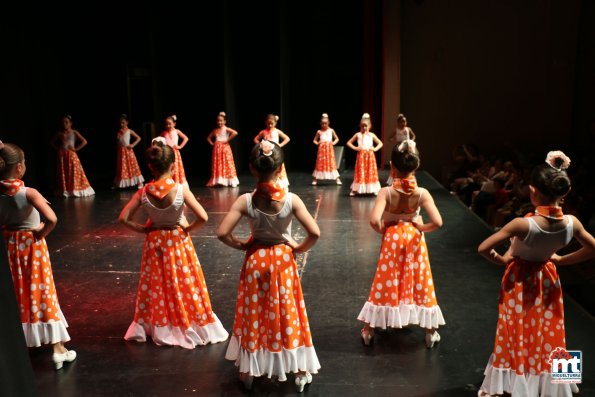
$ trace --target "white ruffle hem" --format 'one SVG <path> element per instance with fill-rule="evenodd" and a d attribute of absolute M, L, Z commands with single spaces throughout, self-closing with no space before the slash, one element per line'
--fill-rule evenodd
<path fill-rule="evenodd" d="M 484 372 L 485 377 L 477 396 L 482 397 L 494 395 L 501 395 L 504 393 L 510 393 L 512 397 L 571 397 L 573 393 L 579 393 L 578 385 L 572 383 L 551 383 L 551 373 L 545 372 L 538 375 L 525 374 L 517 375 L 513 369 L 507 368 L 498 368 L 492 366 L 493 355 Z"/>
<path fill-rule="evenodd" d="M 169 326 L 157 326 L 146 323 L 138 323 L 133 321 L 129 327 L 124 338 L 126 340 L 132 340 L 145 343 L 147 336 L 150 336 L 155 344 L 160 346 L 162 345 L 179 346 L 183 348 L 192 349 L 197 346 L 222 342 L 226 340 L 230 336 L 214 313 L 213 315 L 216 321 L 203 326 L 193 323 L 190 327 L 185 330 L 179 327 Z"/>
<path fill-rule="evenodd" d="M 400 303 L 398 307 L 386 306 L 378 306 L 367 301 L 358 316 L 358 320 L 369 323 L 371 327 L 384 329 L 388 327 L 393 328 L 401 328 L 408 325 L 414 324 L 426 329 L 435 329 L 442 325 L 445 325 L 445 321 L 439 306 L 426 307 L 409 304 Z"/>
<path fill-rule="evenodd" d="M 287 381 L 286 374 L 306 371 L 312 374 L 316 374 L 321 367 L 316 354 L 314 347 L 301 346 L 291 350 L 283 349 L 278 352 L 272 352 L 262 348 L 254 352 L 246 351 L 241 345 L 240 337 L 232 334 L 225 357 L 229 360 L 235 361 L 235 365 L 239 368 L 239 372 L 248 374 L 257 377 L 266 375 L 270 378 L 274 376 L 280 381 Z"/>
<path fill-rule="evenodd" d="M 366 184 L 352 183 L 350 187 L 351 191 L 356 193 L 359 194 L 378 194 L 381 188 L 381 186 L 379 182 L 374 182 L 376 183 Z"/>
<path fill-rule="evenodd" d="M 45 344 L 53 344 L 61 342 L 66 342 L 70 341 L 70 337 L 67 331 L 68 324 L 61 310 L 59 310 L 58 315 L 61 321 L 55 321 L 31 323 L 22 323 L 23 330 L 27 346 L 30 347 L 38 347 Z"/>
<path fill-rule="evenodd" d="M 335 170 L 331 172 L 327 171 L 314 171 L 312 175 L 315 179 L 320 180 L 336 180 L 340 176 L 337 170 Z"/>
<path fill-rule="evenodd" d="M 228 178 L 219 177 L 215 178 L 212 178 L 208 181 L 207 186 L 214 186 L 218 185 L 235 187 L 239 185 L 239 181 L 237 177 L 232 178 Z"/>
<path fill-rule="evenodd" d="M 95 195 L 95 190 L 91 187 L 89 187 L 83 190 L 67 191 L 65 191 L 61 194 L 65 197 L 83 197 Z"/>
<path fill-rule="evenodd" d="M 144 183 L 144 178 L 141 174 L 141 176 L 137 176 L 132 178 L 127 179 L 123 179 L 118 182 L 118 187 L 120 188 L 124 188 L 128 187 L 137 186 L 142 183 Z"/>

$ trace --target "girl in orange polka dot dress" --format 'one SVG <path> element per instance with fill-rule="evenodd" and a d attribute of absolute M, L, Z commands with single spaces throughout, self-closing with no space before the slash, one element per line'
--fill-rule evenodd
<path fill-rule="evenodd" d="M 217 117 L 217 127 L 208 135 L 207 140 L 213 148 L 211 166 L 211 177 L 207 184 L 208 187 L 221 186 L 228 186 L 235 187 L 239 185 L 232 151 L 229 142 L 238 135 L 237 131 L 226 126 L 226 112 L 220 112 Z"/>
<path fill-rule="evenodd" d="M 376 164 L 375 152 L 382 148 L 383 144 L 374 133 L 370 131 L 371 127 L 371 121 L 369 113 L 365 113 L 360 122 L 360 131 L 354 134 L 351 139 L 347 142 L 347 146 L 357 152 L 356 162 L 354 172 L 354 179 L 351 188 L 350 196 L 354 196 L 357 194 L 372 194 L 377 195 L 381 188 L 379 181 L 377 163 Z"/>
<path fill-rule="evenodd" d="M 250 162 L 251 171 L 258 179 L 256 190 L 239 197 L 223 220 L 216 232 L 220 240 L 231 247 L 246 251 L 245 259 L 240 276 L 232 337 L 225 358 L 234 361 L 239 370 L 241 379 L 247 389 L 251 389 L 253 377 L 277 377 L 279 381 L 286 381 L 286 373 L 295 373 L 295 383 L 298 391 L 302 392 L 320 366 L 313 344 L 294 253 L 305 252 L 314 245 L 320 234 L 319 228 L 300 198 L 294 194 L 286 192 L 283 187 L 276 183 L 283 161 L 282 149 L 275 143 L 264 140 L 251 151 Z M 231 234 L 243 216 L 248 218 L 252 235 L 244 242 Z M 308 234 L 300 244 L 294 240 L 291 233 L 291 220 L 295 216 Z"/>
<path fill-rule="evenodd" d="M 530 192 L 531 200 L 536 208 L 534 214 L 513 220 L 479 245 L 479 253 L 494 263 L 505 266 L 499 297 L 499 311 L 494 348 L 485 371 L 485 378 L 477 395 L 490 396 L 509 393 L 514 397 L 567 397 L 579 391 L 575 383 L 552 383 L 550 356 L 552 352 L 566 348 L 564 320 L 563 294 L 556 266 L 563 266 L 585 261 L 595 257 L 595 239 L 585 229 L 578 219 L 571 215 L 564 215 L 560 206 L 563 198 L 570 191 L 571 183 L 565 171 L 571 160 L 561 152 L 555 151 L 548 154 L 546 162 L 534 168 L 531 175 Z M 582 245 L 581 249 L 560 257 L 556 252 L 569 244 L 573 237 Z M 511 240 L 510 249 L 502 256 L 493 249 Z"/>
<path fill-rule="evenodd" d="M 95 193 L 86 176 L 78 156 L 76 153 L 87 145 L 87 140 L 77 131 L 72 128 L 72 119 L 69 114 L 62 118 L 63 129 L 55 135 L 51 142 L 53 147 L 58 151 L 58 159 L 57 176 L 58 182 L 57 193 L 66 197 L 81 197 L 94 195 Z M 79 146 L 75 146 L 78 139 L 80 142 Z"/>
<path fill-rule="evenodd" d="M 441 339 L 436 329 L 446 323 L 437 302 L 424 233 L 430 232 L 442 227 L 442 219 L 431 195 L 426 189 L 417 186 L 414 174 L 420 163 L 419 155 L 414 141 L 406 140 L 392 149 L 391 162 L 395 176 L 392 187 L 383 188 L 379 193 L 370 217 L 370 223 L 373 229 L 383 236 L 377 268 L 368 299 L 357 318 L 365 324 L 361 332 L 363 344 L 370 345 L 374 336 L 374 328 L 400 328 L 416 323 L 426 331 L 425 340 L 426 346 L 430 348 Z M 420 215 L 421 207 L 427 212 L 429 223 L 423 223 Z"/>
<path fill-rule="evenodd" d="M 224 328 L 212 309 L 206 283 L 189 233 L 204 224 L 209 219 L 205 211 L 188 188 L 173 181 L 172 176 L 175 159 L 173 149 L 167 145 L 164 139 L 160 137 L 154 139 L 154 145 L 147 150 L 149 168 L 156 178 L 136 193 L 120 214 L 119 221 L 136 232 L 146 233 L 141 262 L 141 267 L 134 318 L 125 335 L 126 340 L 145 341 L 148 334 L 157 345 L 172 345 L 190 349 L 200 345 L 225 341 L 228 337 L 228 333 Z M 142 206 L 149 218 L 146 224 L 139 224 L 133 220 L 135 214 Z M 196 215 L 196 220 L 190 224 L 183 214 L 186 206 Z"/>
<path fill-rule="evenodd" d="M 134 147 L 139 143 L 141 139 L 139 135 L 128 127 L 128 116 L 123 113 L 120 117 L 120 129 L 117 134 L 117 170 L 114 182 L 114 187 L 124 188 L 136 185 L 139 189 L 143 187 L 144 177 L 143 177 L 134 152 Z M 131 137 L 134 138 L 134 142 L 130 142 Z"/>
<path fill-rule="evenodd" d="M 187 181 L 180 151 L 187 143 L 189 139 L 187 135 L 176 129 L 177 117 L 176 115 L 172 115 L 165 118 L 165 130 L 161 133 L 161 137 L 165 138 L 167 144 L 173 149 L 175 157 L 174 167 L 172 175 L 173 180 L 177 183 L 183 184 L 184 186 L 188 187 L 188 183 Z M 182 143 L 179 142 L 179 138 L 182 138 Z"/>
<path fill-rule="evenodd" d="M 317 185 L 317 180 L 335 180 L 337 185 L 341 185 L 342 183 L 339 177 L 339 173 L 337 169 L 334 152 L 334 146 L 338 143 L 339 139 L 334 129 L 329 127 L 329 119 L 328 114 L 323 113 L 320 123 L 321 127 L 317 132 L 313 142 L 318 148 L 315 169 L 312 175 L 313 177 L 312 185 Z"/>
<path fill-rule="evenodd" d="M 262 139 L 271 141 L 277 144 L 281 147 L 283 147 L 288 144 L 290 140 L 289 136 L 282 131 L 276 128 L 280 116 L 273 114 L 267 114 L 265 121 L 266 128 L 260 131 L 253 140 L 255 144 L 258 144 Z M 289 182 L 284 163 L 282 163 L 280 171 L 278 175 L 278 183 L 287 190 L 290 184 Z"/>
<path fill-rule="evenodd" d="M 18 146 L 9 143 L 5 144 L 0 142 L 0 226 L 2 226 L 14 288 L 20 311 L 20 316 L 26 342 L 28 347 L 37 347 L 43 344 L 53 344 L 52 359 L 56 369 L 62 368 L 64 362 L 72 362 L 76 357 L 76 351 L 65 349 L 64 342 L 71 340 L 67 330 L 68 325 L 59 305 L 47 246 L 45 238 L 56 225 L 57 217 L 44 197 L 36 189 L 25 187 L 21 179 L 26 171 L 24 153 Z"/>

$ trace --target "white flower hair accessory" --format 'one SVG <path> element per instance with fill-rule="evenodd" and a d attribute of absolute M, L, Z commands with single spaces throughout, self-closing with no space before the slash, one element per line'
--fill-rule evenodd
<path fill-rule="evenodd" d="M 154 144 L 158 142 L 162 143 L 163 145 L 167 145 L 167 142 L 165 138 L 160 136 L 152 139 L 151 143 Z"/>
<path fill-rule="evenodd" d="M 328 119 L 329 117 L 327 113 L 323 113 L 322 115 L 322 119 Z"/>
<path fill-rule="evenodd" d="M 169 117 L 175 122 L 177 121 L 177 115 L 174 114 Z"/>
<path fill-rule="evenodd" d="M 415 141 L 408 139 L 401 142 L 398 147 L 398 151 L 402 153 L 407 152 L 411 153 L 415 153 L 416 149 L 416 145 Z"/>
<path fill-rule="evenodd" d="M 279 119 L 279 116 L 278 115 L 274 115 L 274 118 L 277 123 Z"/>
<path fill-rule="evenodd" d="M 226 118 L 224 117 L 226 117 L 226 113 L 222 111 L 220 113 L 219 111 L 219 116 Z"/>
<path fill-rule="evenodd" d="M 362 119 L 370 119 L 370 117 L 369 113 L 365 113 L 362 115 Z"/>
<path fill-rule="evenodd" d="M 551 151 L 547 154 L 545 162 L 551 167 L 559 171 L 566 170 L 569 166 L 571 161 L 569 157 L 565 155 L 562 151 Z"/>
<path fill-rule="evenodd" d="M 266 156 L 271 156 L 275 147 L 275 145 L 273 142 L 266 140 L 263 139 L 260 143 L 260 153 Z"/>

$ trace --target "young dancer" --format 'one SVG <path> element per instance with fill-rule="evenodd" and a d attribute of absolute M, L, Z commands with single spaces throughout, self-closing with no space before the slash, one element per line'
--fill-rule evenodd
<path fill-rule="evenodd" d="M 416 136 L 412 130 L 408 125 L 406 117 L 401 113 L 397 117 L 397 127 L 394 134 L 389 138 L 389 142 L 393 142 L 397 145 L 406 140 L 411 140 L 415 141 Z M 393 182 L 395 176 L 393 172 L 393 168 L 391 166 L 391 171 L 389 177 L 387 181 L 387 185 L 391 186 Z"/>
<path fill-rule="evenodd" d="M 320 123 L 321 127 L 317 132 L 313 141 L 314 144 L 318 146 L 317 156 L 315 169 L 313 173 L 313 178 L 312 185 L 317 185 L 317 180 L 335 180 L 337 185 L 341 185 L 342 183 L 340 179 L 335 160 L 334 150 L 334 146 L 338 143 L 339 139 L 334 129 L 330 128 L 328 114 L 323 113 Z"/>
<path fill-rule="evenodd" d="M 213 129 L 206 139 L 213 148 L 212 158 L 211 177 L 207 184 L 208 187 L 213 187 L 218 185 L 235 187 L 239 185 L 235 165 L 231 148 L 229 142 L 238 135 L 237 131 L 226 126 L 226 116 L 225 112 L 220 112 L 217 117 L 217 128 Z"/>
<path fill-rule="evenodd" d="M 302 392 L 306 384 L 312 381 L 312 374 L 316 374 L 320 366 L 313 344 L 294 253 L 303 253 L 315 244 L 320 234 L 319 228 L 302 201 L 297 195 L 288 192 L 276 184 L 283 162 L 283 152 L 279 145 L 264 139 L 252 149 L 250 160 L 250 169 L 257 179 L 256 191 L 240 196 L 222 221 L 217 231 L 218 238 L 229 246 L 246 252 L 240 276 L 232 337 L 225 358 L 235 361 L 240 373 L 240 378 L 247 389 L 251 389 L 253 377 L 265 376 L 278 377 L 279 381 L 286 381 L 286 373 L 296 373 L 295 382 L 298 391 Z M 248 218 L 252 234 L 246 241 L 240 240 L 232 234 L 242 217 Z M 300 243 L 295 241 L 291 232 L 291 223 L 293 216 L 301 223 L 307 235 Z"/>
<path fill-rule="evenodd" d="M 381 188 L 378 177 L 378 171 L 374 152 L 382 148 L 383 144 L 371 130 L 371 121 L 369 113 L 364 113 L 360 122 L 360 131 L 354 134 L 351 139 L 346 143 L 348 147 L 358 152 L 354 172 L 354 179 L 351 188 L 350 196 L 354 196 L 357 194 L 372 194 L 377 195 Z M 357 141 L 357 147 L 353 144 Z"/>
<path fill-rule="evenodd" d="M 174 149 L 175 161 L 172 177 L 174 181 L 188 187 L 188 183 L 187 181 L 180 151 L 187 143 L 189 139 L 181 130 L 176 129 L 177 117 L 176 115 L 172 115 L 165 118 L 165 130 L 161 133 L 161 137 L 165 138 L 167 144 Z M 182 138 L 182 142 L 179 144 L 179 138 Z"/>
<path fill-rule="evenodd" d="M 53 344 L 52 360 L 57 370 L 62 368 L 64 362 L 73 362 L 77 356 L 75 350 L 67 350 L 63 343 L 71 340 L 67 330 L 68 325 L 59 305 L 47 246 L 45 238 L 53 229 L 57 222 L 57 217 L 44 197 L 36 189 L 25 187 L 22 178 L 26 170 L 24 152 L 14 144 L 0 142 L 0 224 L 3 229 L 3 235 L 8 255 L 8 260 L 26 342 L 28 347 L 37 347 L 43 344 Z"/>
<path fill-rule="evenodd" d="M 94 195 L 95 193 L 88 180 L 78 157 L 77 152 L 87 145 L 87 140 L 77 131 L 72 128 L 72 118 L 69 114 L 62 118 L 62 129 L 53 138 L 51 142 L 52 146 L 58 151 L 57 178 L 58 182 L 57 193 L 66 197 L 81 197 Z M 77 139 L 80 143 L 76 146 Z"/>
<path fill-rule="evenodd" d="M 141 261 L 141 268 L 134 319 L 125 335 L 126 340 L 145 341 L 148 334 L 157 345 L 172 345 L 190 349 L 200 345 L 225 341 L 229 336 L 212 309 L 206 283 L 191 239 L 190 232 L 202 226 L 209 218 L 188 187 L 174 181 L 172 177 L 175 159 L 174 150 L 166 143 L 164 138 L 158 137 L 147 151 L 148 165 L 156 178 L 135 194 L 120 214 L 119 221 L 134 231 L 146 233 L 146 237 Z M 148 222 L 142 225 L 134 221 L 134 216 L 141 207 L 148 213 Z M 195 215 L 196 219 L 190 224 L 184 215 L 185 206 Z"/>
<path fill-rule="evenodd" d="M 134 148 L 141 140 L 140 136 L 132 130 L 128 128 L 128 116 L 123 113 L 120 117 L 120 129 L 117 134 L 117 144 L 118 148 L 117 159 L 117 170 L 114 182 L 114 187 L 124 188 L 136 185 L 139 189 L 143 187 L 144 180 L 134 152 Z M 130 142 L 132 136 L 135 142 Z"/>
<path fill-rule="evenodd" d="M 563 297 L 560 279 L 555 267 L 579 263 L 595 257 L 595 240 L 575 216 L 562 214 L 561 202 L 571 189 L 571 182 L 566 173 L 571 160 L 560 151 L 548 152 L 545 163 L 535 167 L 531 173 L 530 198 L 536 208 L 534 215 L 515 219 L 481 243 L 478 249 L 479 253 L 492 262 L 505 267 L 501 285 L 498 307 L 499 311 L 494 348 L 485 371 L 485 377 L 478 396 L 487 396 L 511 393 L 513 397 L 569 396 L 579 391 L 575 383 L 552 383 L 551 355 L 566 348 Z M 570 243 L 573 237 L 583 246 L 576 251 L 560 256 L 555 253 Z M 511 239 L 510 249 L 501 256 L 495 249 Z"/>
<path fill-rule="evenodd" d="M 420 158 L 414 141 L 407 140 L 394 147 L 391 156 L 391 166 L 394 170 L 395 178 L 392 186 L 384 188 L 379 193 L 370 217 L 370 223 L 373 229 L 383 236 L 377 268 L 368 299 L 357 318 L 365 324 L 361 332 L 363 344 L 370 345 L 374 336 L 374 328 L 400 328 L 412 324 L 417 324 L 426 331 L 425 342 L 428 349 L 441 340 L 436 328 L 446 323 L 437 302 L 425 238 L 425 234 L 442 227 L 442 219 L 431 195 L 427 190 L 418 186 L 413 175 L 420 164 Z M 421 207 L 428 213 L 429 223 L 421 223 L 420 211 Z"/>
<path fill-rule="evenodd" d="M 256 145 L 262 140 L 268 140 L 277 143 L 280 147 L 284 147 L 291 139 L 282 131 L 276 128 L 277 123 L 279 119 L 279 116 L 272 114 L 267 114 L 265 121 L 266 128 L 260 131 L 253 140 Z M 289 183 L 285 167 L 283 162 L 279 175 L 278 174 L 279 180 L 278 182 L 283 188 L 288 189 Z"/>

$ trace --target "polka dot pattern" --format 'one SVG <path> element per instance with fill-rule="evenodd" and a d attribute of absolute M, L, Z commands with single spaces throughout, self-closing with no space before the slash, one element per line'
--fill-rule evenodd
<path fill-rule="evenodd" d="M 172 177 L 176 183 L 180 184 L 184 184 L 186 181 L 185 171 L 184 168 L 181 155 L 179 150 L 175 148 L 172 148 L 174 152 L 175 157 L 173 173 L 172 172 Z"/>
<path fill-rule="evenodd" d="M 65 195 L 81 196 L 92 195 L 94 193 L 86 176 L 77 154 L 73 150 L 60 149 L 58 153 L 57 179 L 58 181 L 58 190 Z"/>
<path fill-rule="evenodd" d="M 381 187 L 379 181 L 377 165 L 374 151 L 369 150 L 364 150 L 357 153 L 353 182 L 350 189 L 359 193 L 378 193 Z"/>
<path fill-rule="evenodd" d="M 144 182 L 144 180 L 133 149 L 123 146 L 119 146 L 117 150 L 117 167 L 115 179 L 115 185 L 119 187 L 126 187 L 138 185 L 140 183 Z"/>
<path fill-rule="evenodd" d="M 270 352 L 279 352 L 283 349 L 294 349 L 298 347 L 312 347 L 311 335 L 300 282 L 297 271 L 296 262 L 291 248 L 283 243 L 275 246 L 254 246 L 247 252 L 240 276 L 234 324 L 234 334 L 241 342 L 241 347 L 245 350 L 252 353 L 260 349 L 266 350 Z"/>
<path fill-rule="evenodd" d="M 183 330 L 187 329 L 194 324 L 201 326 L 217 322 L 212 310 L 206 283 L 193 245 L 190 236 L 179 228 L 171 230 L 167 229 L 155 230 L 148 233 L 144 244 L 134 320 L 135 323 L 163 327 L 178 327 Z"/>
<path fill-rule="evenodd" d="M 24 186 L 24 182 L 22 180 L 18 179 L 8 179 L 0 181 L 0 183 L 3 187 L 5 190 L 3 194 L 7 195 L 12 197 L 13 196 L 20 190 L 20 188 Z"/>
<path fill-rule="evenodd" d="M 206 186 L 214 186 L 217 184 L 223 184 L 231 186 L 237 182 L 237 175 L 232 151 L 229 143 L 221 141 L 215 141 L 215 144 L 213 148 L 211 166 L 211 177 Z"/>
<path fill-rule="evenodd" d="M 47 245 L 45 239 L 35 239 L 31 231 L 4 231 L 4 237 L 6 244 L 14 288 L 20 312 L 21 323 L 28 324 L 55 322 L 61 321 L 60 314 L 60 308 L 56 292 Z"/>
<path fill-rule="evenodd" d="M 507 266 L 502 281 L 499 299 L 499 316 L 493 353 L 492 365 L 497 368 L 508 369 L 515 371 L 517 375 L 525 374 L 532 375 L 537 375 L 550 372 L 550 366 L 548 362 L 550 352 L 557 347 L 565 348 L 564 314 L 562 292 L 559 277 L 555 266 L 552 262 L 538 263 L 516 259 Z"/>
<path fill-rule="evenodd" d="M 339 174 L 337 170 L 333 144 L 329 141 L 324 141 L 320 140 L 318 147 L 315 169 L 313 175 L 317 179 L 322 180 L 327 179 L 334 180 L 338 178 Z M 332 138 L 332 131 L 331 136 Z"/>

